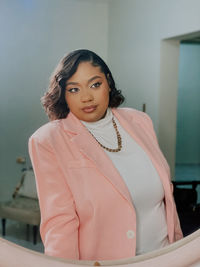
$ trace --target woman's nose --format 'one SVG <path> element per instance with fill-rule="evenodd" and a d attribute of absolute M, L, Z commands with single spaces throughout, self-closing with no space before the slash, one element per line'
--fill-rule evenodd
<path fill-rule="evenodd" d="M 81 96 L 81 101 L 84 102 L 88 102 L 93 100 L 93 96 L 91 91 L 90 93 L 90 89 L 86 89 L 82 91 Z"/>

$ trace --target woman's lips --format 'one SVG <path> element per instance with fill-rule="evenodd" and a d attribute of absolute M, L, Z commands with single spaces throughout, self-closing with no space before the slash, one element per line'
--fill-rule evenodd
<path fill-rule="evenodd" d="M 90 113 L 96 110 L 97 106 L 95 105 L 91 105 L 93 106 L 84 107 L 82 110 L 86 113 Z"/>

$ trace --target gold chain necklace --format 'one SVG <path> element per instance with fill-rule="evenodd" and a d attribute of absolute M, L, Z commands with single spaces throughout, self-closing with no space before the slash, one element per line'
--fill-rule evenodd
<path fill-rule="evenodd" d="M 113 117 L 112 119 L 113 127 L 114 127 L 117 137 L 118 144 L 118 148 L 114 149 L 108 148 L 101 144 L 91 132 L 90 132 L 95 139 L 101 147 L 110 152 L 119 152 L 122 148 L 122 139 L 117 127 L 117 125 Z"/>

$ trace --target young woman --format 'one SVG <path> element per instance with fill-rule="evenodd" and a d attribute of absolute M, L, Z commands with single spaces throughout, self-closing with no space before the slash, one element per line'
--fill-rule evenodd
<path fill-rule="evenodd" d="M 116 89 L 112 75 L 108 67 L 102 59 L 92 51 L 86 50 L 75 50 L 61 60 L 52 76 L 49 88 L 42 100 L 43 105 L 51 121 L 40 128 L 32 135 L 29 141 L 29 149 L 36 179 L 41 212 L 41 226 L 40 230 L 46 254 L 69 259 L 96 260 L 106 260 L 126 258 L 145 253 L 165 246 L 181 238 L 182 234 L 173 198 L 169 167 L 159 147 L 151 120 L 145 113 L 129 108 L 117 108 L 125 100 L 120 91 Z"/>

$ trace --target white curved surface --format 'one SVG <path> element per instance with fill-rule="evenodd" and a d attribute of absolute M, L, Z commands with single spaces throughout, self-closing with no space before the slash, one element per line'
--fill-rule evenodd
<path fill-rule="evenodd" d="M 178 241 L 165 248 L 149 253 L 131 258 L 113 261 L 99 261 L 100 265 L 123 266 L 129 264 L 130 267 L 157 267 L 155 266 L 164 267 L 181 267 L 190 266 L 195 267 L 200 266 L 200 228 L 199 230 L 181 240 Z M 74 263 L 78 267 L 84 265 L 89 266 L 94 265 L 94 261 L 81 261 L 67 260 L 50 257 L 40 253 L 29 250 L 17 245 L 10 242 L 4 239 L 0 238 L 0 267 L 34 267 L 38 266 L 47 267 L 74 267 Z"/>

